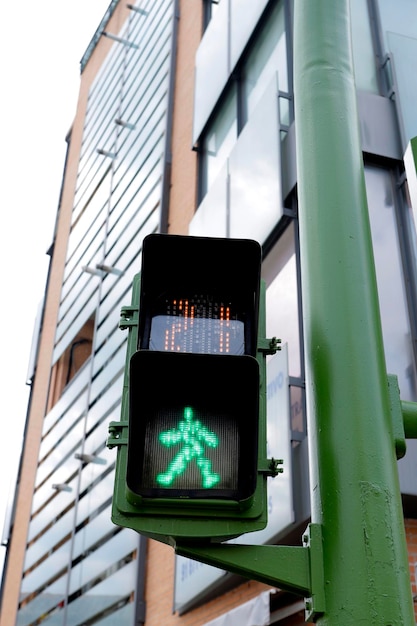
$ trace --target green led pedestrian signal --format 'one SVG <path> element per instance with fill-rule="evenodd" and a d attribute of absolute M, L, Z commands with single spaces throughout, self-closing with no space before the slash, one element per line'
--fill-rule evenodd
<path fill-rule="evenodd" d="M 170 487 L 174 483 L 177 476 L 183 475 L 186 471 L 190 463 L 195 462 L 201 474 L 202 486 L 205 490 L 213 487 L 220 481 L 220 475 L 212 470 L 212 462 L 205 455 L 205 447 L 217 448 L 219 441 L 217 435 L 202 424 L 200 420 L 194 418 L 194 410 L 190 407 L 185 407 L 183 419 L 179 422 L 178 427 L 170 430 L 164 431 L 159 434 L 159 439 L 162 445 L 169 448 L 176 445 L 180 444 L 181 448 L 177 453 L 170 463 L 166 471 L 157 475 L 156 482 L 163 487 Z"/>
<path fill-rule="evenodd" d="M 150 351 L 137 351 L 130 360 L 130 379 L 141 382 L 141 388 L 147 392 L 142 394 L 133 387 L 130 394 L 129 457 L 127 472 L 127 485 L 135 502 L 137 496 L 144 498 L 180 498 L 182 502 L 202 498 L 207 505 L 209 501 L 228 500 L 237 503 L 252 497 L 256 488 L 257 476 L 257 452 L 256 437 L 248 419 L 243 418 L 249 414 L 258 415 L 259 381 L 259 367 L 256 359 L 248 356 L 228 356 Z M 244 390 L 239 388 L 244 379 Z"/>

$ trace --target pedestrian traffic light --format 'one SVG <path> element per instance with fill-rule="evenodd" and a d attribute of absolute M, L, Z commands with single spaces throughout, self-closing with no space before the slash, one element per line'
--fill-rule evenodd
<path fill-rule="evenodd" d="M 188 502 L 195 505 L 195 499 L 201 499 L 200 506 L 211 509 L 215 500 L 230 501 L 230 506 L 244 508 L 253 496 L 256 488 L 258 453 L 259 367 L 256 358 L 183 353 L 163 353 L 146 351 L 132 355 L 130 363 L 130 406 L 128 459 L 126 479 L 128 500 L 138 506 L 145 498 L 180 498 L 185 506 Z"/>
<path fill-rule="evenodd" d="M 119 446 L 112 517 L 115 523 L 166 542 L 190 539 L 222 540 L 266 527 L 266 474 L 265 353 L 258 345 L 265 333 L 263 295 L 260 307 L 260 281 L 261 251 L 258 243 L 251 240 L 223 239 L 167 235 L 150 235 L 144 240 L 141 275 L 134 278 L 132 306 L 124 308 L 122 327 L 130 327 L 121 423 L 112 422 L 109 446 Z"/>

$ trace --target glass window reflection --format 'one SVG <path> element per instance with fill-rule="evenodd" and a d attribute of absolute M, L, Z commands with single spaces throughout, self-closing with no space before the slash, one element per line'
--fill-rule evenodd
<path fill-rule="evenodd" d="M 378 288 L 379 299 L 387 369 L 389 373 L 397 375 L 401 393 L 402 400 L 416 400 L 416 379 L 406 298 L 397 228 L 393 190 L 390 172 L 379 167 L 367 166 L 365 170 L 367 193 Z"/>
<path fill-rule="evenodd" d="M 266 7 L 268 5 L 268 0 L 229 0 L 230 6 L 230 66 L 232 70 L 235 67 L 244 50 L 253 31 L 254 26 L 258 21 Z M 275 6 L 283 3 L 279 0 L 273 2 L 269 2 L 269 4 Z"/>
<path fill-rule="evenodd" d="M 237 97 L 235 85 L 233 86 L 226 98 L 214 122 L 205 137 L 203 144 L 204 163 L 203 194 L 211 186 L 228 157 L 237 137 Z"/>
<path fill-rule="evenodd" d="M 94 623 L 98 626 L 114 626 L 121 625 L 119 626 L 129 625 L 134 623 L 135 603 L 129 599 L 127 604 L 117 611 L 108 615 L 105 613 L 103 618 Z"/>
<path fill-rule="evenodd" d="M 415 106 L 417 95 L 417 70 L 416 66 L 417 50 L 417 38 L 413 38 L 393 33 L 387 33 L 389 49 L 392 54 L 398 93 L 397 94 L 402 115 L 403 129 L 405 137 L 405 143 L 417 135 L 417 125 L 416 106 Z"/>
<path fill-rule="evenodd" d="M 281 91 L 288 92 L 288 84 L 286 44 L 284 12 L 284 4 L 279 2 L 268 20 L 260 38 L 256 42 L 243 69 L 243 85 L 247 116 L 249 118 L 260 98 L 265 91 L 273 76 L 278 72 L 279 83 Z"/>
<path fill-rule="evenodd" d="M 351 20 L 352 42 L 355 76 L 356 88 L 373 93 L 379 93 L 376 72 L 376 65 L 371 33 L 367 0 L 351 0 L 350 4 Z"/>
<path fill-rule="evenodd" d="M 413 0 L 397 0 L 395 3 L 390 0 L 379 0 L 379 10 L 384 37 L 389 32 L 401 34 L 405 36 L 417 39 L 417 3 Z M 388 52 L 388 43 L 385 39 Z"/>
<path fill-rule="evenodd" d="M 402 202 L 405 209 L 405 219 L 408 244 L 410 248 L 411 256 L 412 270 L 415 276 L 417 276 L 417 206 L 413 209 L 408 186 L 406 183 L 402 188 Z"/>
<path fill-rule="evenodd" d="M 282 215 L 280 168 L 280 151 L 277 100 L 277 82 L 276 74 L 270 77 L 270 81 L 263 95 L 241 133 L 231 153 L 229 161 L 230 187 L 230 236 L 235 237 L 249 237 L 263 243 L 278 222 Z"/>
<path fill-rule="evenodd" d="M 69 595 L 86 587 L 93 586 L 95 580 L 104 575 L 104 572 L 111 570 L 113 564 L 133 553 L 137 546 L 138 542 L 137 534 L 123 531 L 118 532 L 116 531 L 113 537 L 101 545 L 94 545 L 85 552 L 84 557 L 70 570 L 70 580 Z"/>
<path fill-rule="evenodd" d="M 289 366 L 289 374 L 296 377 L 301 375 L 298 297 L 296 262 L 294 242 L 294 228 L 292 223 L 268 256 L 263 267 L 263 275 L 267 283 L 266 306 L 266 320 L 267 336 L 274 336 L 280 338 L 283 343 L 288 343 Z"/>
<path fill-rule="evenodd" d="M 217 103 L 217 109 L 212 120 L 208 125 L 201 139 L 200 178 L 200 200 L 202 200 L 219 174 L 233 148 L 238 136 L 258 109 L 261 102 L 271 83 L 275 81 L 277 92 L 279 80 L 279 90 L 282 95 L 280 105 L 277 109 L 277 120 L 281 111 L 281 121 L 285 126 L 289 126 L 291 113 L 288 100 L 286 100 L 289 87 L 284 2 L 273 3 L 273 8 L 263 26 L 261 33 L 239 63 L 234 76 L 229 76 L 228 95 Z M 199 114 L 199 102 L 195 102 L 195 117 Z M 263 5 L 261 1 L 254 10 L 259 12 Z"/>
<path fill-rule="evenodd" d="M 133 560 L 110 576 L 101 581 L 97 580 L 97 584 L 92 587 L 84 594 L 78 597 L 68 604 L 67 611 L 67 626 L 76 626 L 84 623 L 93 616 L 114 606 L 119 606 L 125 597 L 130 595 L 130 590 L 134 589 L 137 565 L 136 561 Z"/>

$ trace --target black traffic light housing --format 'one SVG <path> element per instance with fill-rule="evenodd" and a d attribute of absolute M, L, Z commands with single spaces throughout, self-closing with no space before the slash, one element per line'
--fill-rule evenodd
<path fill-rule="evenodd" d="M 263 339 L 265 334 L 264 305 L 260 306 L 260 283 L 261 251 L 258 243 L 250 240 L 221 239 L 167 235 L 150 235 L 144 240 L 141 277 L 135 276 L 132 305 L 123 311 L 123 325 L 130 327 L 121 422 L 110 425 L 116 437 L 109 439 L 109 445 L 119 445 L 112 518 L 114 522 L 165 542 L 190 539 L 221 540 L 266 527 L 266 471 L 265 354 L 258 347 L 258 329 Z M 139 301 L 139 312 L 134 304 Z"/>
<path fill-rule="evenodd" d="M 175 315 L 174 302 L 179 310 L 179 301 L 188 301 L 189 307 L 194 306 L 201 316 L 215 315 L 216 305 L 230 306 L 232 318 L 242 322 L 244 326 L 244 344 L 241 348 L 241 353 L 256 356 L 257 344 L 261 256 L 261 249 L 257 241 L 249 240 L 211 238 L 167 235 L 150 235 L 144 239 L 142 262 L 138 350 L 157 350 L 163 348 L 158 341 L 158 333 L 152 333 L 152 321 L 159 315 L 165 315 L 169 308 L 170 314 Z M 201 344 L 201 352 L 210 347 Z M 193 348 L 185 351 L 194 352 Z"/>

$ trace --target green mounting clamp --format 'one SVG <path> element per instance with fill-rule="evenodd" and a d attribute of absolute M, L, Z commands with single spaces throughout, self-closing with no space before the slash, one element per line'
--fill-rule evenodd
<path fill-rule="evenodd" d="M 310 597 L 305 597 L 305 622 L 315 622 L 318 616 L 325 612 L 325 593 L 323 560 L 322 525 L 311 523 L 303 536 L 303 544 L 309 551 L 310 586 L 311 592 Z"/>
<path fill-rule="evenodd" d="M 106 442 L 106 446 L 110 449 L 123 445 L 128 445 L 128 436 L 122 436 L 122 432 L 124 428 L 128 429 L 128 422 L 124 421 L 114 422 L 110 422 L 108 429 L 109 431 L 109 436 Z"/>
<path fill-rule="evenodd" d="M 259 351 L 265 354 L 272 355 L 281 350 L 281 339 L 278 339 L 275 337 L 271 338 L 260 338 L 258 341 L 258 345 L 257 347 Z"/>
<path fill-rule="evenodd" d="M 128 305 L 121 308 L 119 325 L 119 329 L 124 330 L 128 329 L 130 327 L 138 325 L 138 310 L 139 310 L 137 306 Z"/>
<path fill-rule="evenodd" d="M 258 466 L 258 472 L 267 476 L 274 477 L 284 472 L 283 468 L 278 466 L 285 464 L 282 459 L 276 460 L 278 459 L 270 458 L 272 459 L 267 459 L 262 463 L 261 461 Z"/>

